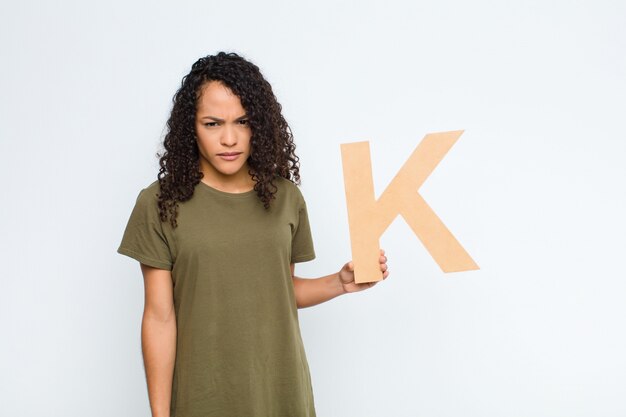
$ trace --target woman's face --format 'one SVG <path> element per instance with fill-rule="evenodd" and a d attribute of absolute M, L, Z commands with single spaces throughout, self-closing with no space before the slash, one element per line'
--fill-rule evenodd
<path fill-rule="evenodd" d="M 201 94 L 197 104 L 195 127 L 200 157 L 200 167 L 207 182 L 217 185 L 234 184 L 246 184 L 250 183 L 249 167 L 247 161 L 250 154 L 250 141 L 252 134 L 245 111 L 238 97 L 227 87 L 219 81 L 211 81 L 204 84 L 201 88 Z"/>

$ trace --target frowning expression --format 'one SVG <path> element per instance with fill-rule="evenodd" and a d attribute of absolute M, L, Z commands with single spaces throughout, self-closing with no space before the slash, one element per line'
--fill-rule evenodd
<path fill-rule="evenodd" d="M 239 98 L 229 88 L 219 81 L 209 81 L 202 86 L 200 96 L 197 103 L 195 127 L 200 158 L 200 167 L 207 180 L 213 180 L 221 183 L 240 180 L 249 177 L 247 160 L 250 154 L 251 147 L 250 143 L 252 134 L 245 111 Z"/>

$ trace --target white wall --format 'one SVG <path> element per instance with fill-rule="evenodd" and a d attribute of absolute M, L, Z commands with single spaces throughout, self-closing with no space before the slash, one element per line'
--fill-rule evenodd
<path fill-rule="evenodd" d="M 3 2 L 0 6 L 0 141 L 2 290 L 0 294 L 0 415 L 15 416 L 149 416 L 139 337 L 144 288 L 137 262 L 115 253 L 138 191 L 156 178 L 156 156 L 172 97 L 182 77 L 198 57 L 221 50 L 237 51 L 259 65 L 273 86 L 295 134 L 318 258 L 296 268 L 299 276 L 315 277 L 331 273 L 350 259 L 339 143 L 370 140 L 377 193 L 381 192 L 419 141 L 428 132 L 465 129 L 465 133 L 420 190 L 423 196 L 482 268 L 480 272 L 443 274 L 400 217 L 380 240 L 389 257 L 390 278 L 372 289 L 299 311 L 319 417 L 626 416 L 626 317 L 624 260 L 626 225 L 624 113 L 626 97 L 626 7 L 619 1 L 538 2 L 348 2 L 226 1 L 144 2 Z"/>

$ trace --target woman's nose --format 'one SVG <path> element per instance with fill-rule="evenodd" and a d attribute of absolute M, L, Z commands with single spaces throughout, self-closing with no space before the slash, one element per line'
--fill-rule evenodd
<path fill-rule="evenodd" d="M 237 142 L 236 132 L 232 126 L 226 125 L 224 128 L 222 136 L 221 141 L 224 146 L 232 146 L 236 144 Z"/>

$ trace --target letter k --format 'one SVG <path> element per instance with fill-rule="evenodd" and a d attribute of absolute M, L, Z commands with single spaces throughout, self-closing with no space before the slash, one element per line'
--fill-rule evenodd
<path fill-rule="evenodd" d="M 464 131 L 453 131 L 427 134 L 420 143 L 378 199 L 374 198 L 374 192 L 369 145 L 368 141 L 341 144 L 344 179 L 353 260 L 356 283 L 382 281 L 382 275 L 378 261 L 379 255 L 379 239 L 398 214 L 402 216 L 439 266 L 445 272 L 454 272 L 480 269 L 418 192 L 421 186 Z"/>

